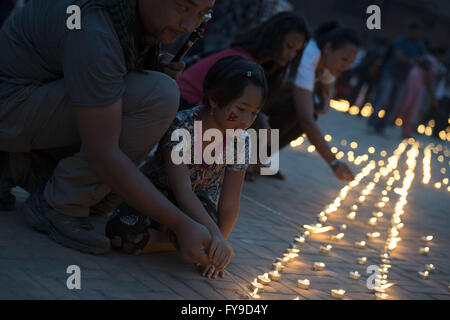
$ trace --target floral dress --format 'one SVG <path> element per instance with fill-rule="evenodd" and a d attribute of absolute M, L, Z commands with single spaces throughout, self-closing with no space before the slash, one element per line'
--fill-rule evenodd
<path fill-rule="evenodd" d="M 168 130 L 159 143 L 156 153 L 148 158 L 140 170 L 148 177 L 157 188 L 167 196 L 171 193 L 169 181 L 165 169 L 163 154 L 163 148 L 169 148 L 172 150 L 183 142 L 183 136 L 173 142 L 171 138 L 175 130 L 180 129 L 184 129 L 189 132 L 191 139 L 190 149 L 191 151 L 191 164 L 187 164 L 190 175 L 192 189 L 197 195 L 201 194 L 205 196 L 217 206 L 219 200 L 223 178 L 226 170 L 239 171 L 245 171 L 248 167 L 250 156 L 250 140 L 246 131 L 243 131 L 239 138 L 243 138 L 244 144 L 239 149 L 239 144 L 228 136 L 225 136 L 222 148 L 222 153 L 217 155 L 215 163 L 211 165 L 194 163 L 194 152 L 198 152 L 199 148 L 195 149 L 194 128 L 194 121 L 201 121 L 201 115 L 205 111 L 205 107 L 200 106 L 178 112 L 174 120 Z M 226 155 L 229 148 L 234 148 L 234 158 L 232 162 L 227 161 Z M 218 161 L 220 157 L 222 157 L 222 161 Z"/>

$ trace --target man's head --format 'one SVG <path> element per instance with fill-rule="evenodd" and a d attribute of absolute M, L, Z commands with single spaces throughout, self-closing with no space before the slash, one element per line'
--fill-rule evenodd
<path fill-rule="evenodd" d="M 206 15 L 212 11 L 215 0 L 138 0 L 138 13 L 142 23 L 147 32 L 151 34 L 164 44 L 169 44 L 173 42 L 178 38 L 183 35 L 191 32 L 200 25 Z"/>

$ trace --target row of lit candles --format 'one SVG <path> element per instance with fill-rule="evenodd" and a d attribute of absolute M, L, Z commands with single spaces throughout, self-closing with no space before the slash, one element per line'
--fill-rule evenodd
<path fill-rule="evenodd" d="M 254 298 L 258 297 L 257 292 L 263 288 L 259 282 L 266 284 L 280 279 L 280 272 L 284 269 L 284 265 L 298 256 L 299 250 L 298 246 L 304 243 L 306 238 L 311 232 L 316 233 L 325 232 L 334 228 L 330 226 L 324 227 L 319 223 L 314 226 L 304 226 L 307 231 L 302 235 L 294 239 L 297 242 L 292 244 L 285 254 L 283 258 L 277 258 L 277 262 L 273 264 L 273 271 L 259 276 L 252 284 L 254 290 L 252 294 Z M 355 180 L 347 186 L 340 190 L 340 194 L 335 200 L 324 212 L 319 213 L 318 218 L 320 222 L 326 222 L 327 218 L 326 214 L 336 211 L 342 200 L 344 200 L 350 188 L 358 185 L 362 178 L 368 175 L 375 166 L 373 160 L 357 176 Z M 418 154 L 418 144 L 415 144 L 408 154 L 408 167 L 407 174 L 404 180 L 404 187 L 397 192 L 402 195 L 396 207 L 396 214 L 403 211 L 402 209 L 406 202 L 407 191 L 410 187 L 414 177 L 415 159 Z M 402 142 L 394 152 L 394 156 L 389 158 L 387 167 L 381 168 L 388 171 L 380 170 L 375 176 L 374 181 L 378 182 L 380 175 L 386 176 L 391 171 L 397 167 L 398 160 L 400 156 L 406 148 L 406 143 Z M 385 289 L 392 285 L 387 282 L 387 273 L 390 267 L 387 263 L 383 263 L 380 267 L 382 274 L 380 278 L 380 284 L 374 289 L 377 299 L 382 299 L 386 298 Z M 398 235 L 398 231 L 394 226 L 387 241 L 389 243 L 386 248 L 393 250 L 399 240 Z M 331 294 L 333 297 L 342 298 L 346 290 L 338 289 L 332 289 Z M 308 289 L 310 282 L 308 279 L 298 280 L 297 286 L 304 289 Z M 434 265 L 426 265 L 424 272 L 419 274 L 423 277 L 434 270 Z M 375 185 L 372 181 L 363 191 L 362 196 L 368 195 Z M 313 270 L 324 270 L 325 264 L 321 262 L 315 262 L 313 266 Z M 403 224 L 399 218 L 394 215 L 390 223 L 397 223 L 397 227 L 401 228 Z M 330 245 L 320 247 L 320 252 L 328 254 L 333 246 Z M 375 212 L 373 217 L 369 220 L 369 224 L 374 225 L 374 219 L 383 215 L 383 212 Z M 357 271 L 349 272 L 349 277 L 353 279 L 359 279 L 360 275 Z M 387 188 L 391 189 L 392 182 L 399 179 L 399 174 L 396 170 L 394 180 L 389 180 Z M 379 232 L 367 233 L 368 238 L 377 238 L 381 235 Z M 390 262 L 387 259 L 389 250 L 382 254 L 382 262 Z M 363 248 L 365 245 L 365 241 L 355 242 L 355 247 Z M 366 257 L 357 258 L 357 263 L 363 264 L 367 261 Z M 343 238 L 344 234 L 340 233 L 331 238 L 338 240 Z M 340 225 L 340 230 L 344 231 L 347 225 Z M 383 197 L 382 202 L 388 202 L 389 198 Z M 351 209 L 357 209 L 357 205 L 353 205 Z"/>
<path fill-rule="evenodd" d="M 331 226 L 324 227 L 319 223 L 315 225 L 304 225 L 304 232 L 296 237 L 290 247 L 287 249 L 282 258 L 277 258 L 275 262 L 272 264 L 273 270 L 258 276 L 254 280 L 251 284 L 252 290 L 251 296 L 254 300 L 260 298 L 258 292 L 262 292 L 264 290 L 264 286 L 269 284 L 272 281 L 279 281 L 281 275 L 280 273 L 285 267 L 287 263 L 298 257 L 300 251 L 299 247 L 304 244 L 308 236 L 312 233 L 319 233 L 326 232 L 334 228 Z M 331 213 L 337 210 L 347 195 L 350 189 L 358 185 L 361 180 L 368 175 L 376 166 L 375 162 L 371 161 L 355 178 L 356 179 L 340 190 L 339 196 L 324 210 L 326 211 L 319 214 L 320 217 L 324 217 L 326 212 Z M 304 279 L 302 280 L 298 280 L 297 286 L 304 289 L 309 289 L 310 282 L 309 279 Z M 317 271 L 322 270 L 326 267 L 323 262 L 315 262 L 313 265 L 313 269 Z M 333 296 L 340 296 L 342 297 L 345 291 L 338 289 L 332 289 L 330 294 Z M 325 247 L 321 247 L 320 251 L 324 253 L 331 250 L 332 246 L 330 245 Z M 343 232 L 342 235 L 338 235 L 339 239 L 343 237 Z M 342 230 L 346 228 L 339 228 Z"/>
<path fill-rule="evenodd" d="M 298 257 L 299 247 L 305 242 L 307 237 L 312 233 L 319 233 L 326 232 L 333 229 L 332 225 L 324 227 L 321 223 L 314 225 L 303 225 L 306 231 L 301 235 L 297 236 L 282 258 L 277 258 L 273 265 L 273 271 L 257 276 L 251 284 L 253 291 L 251 295 L 254 298 L 259 298 L 258 292 L 263 292 L 264 285 L 268 285 L 271 281 L 279 281 L 280 277 L 280 273 L 284 268 L 287 263 Z M 360 173 L 356 175 L 355 179 L 345 187 L 341 189 L 339 194 L 331 204 L 323 211 L 319 213 L 318 218 L 320 222 L 326 222 L 327 218 L 326 214 L 334 212 L 340 207 L 341 203 L 346 197 L 351 188 L 356 187 L 362 179 L 369 175 L 372 170 L 376 167 L 376 162 L 372 160 L 367 166 L 362 169 Z M 330 293 L 332 297 L 342 298 L 346 290 L 338 289 L 332 289 Z M 300 279 L 297 283 L 298 288 L 308 289 L 310 285 L 309 279 Z M 320 246 L 319 251 L 325 254 L 329 254 L 332 248 L 331 244 L 324 246 Z M 325 268 L 324 262 L 315 262 L 313 265 L 313 270 L 319 271 Z M 338 240 L 342 239 L 345 234 L 341 232 L 331 238 Z M 301 136 L 293 146 L 301 145 L 303 141 Z M 360 274 L 356 271 L 350 273 L 349 277 L 355 277 Z M 345 231 L 346 225 L 344 224 L 339 226 L 340 231 Z M 373 153 L 376 151 L 372 146 L 368 152 Z M 386 155 L 385 150 L 382 156 Z M 373 183 L 370 188 L 373 189 Z M 326 139 L 331 140 L 331 137 Z M 352 207 L 356 208 L 356 205 Z"/>

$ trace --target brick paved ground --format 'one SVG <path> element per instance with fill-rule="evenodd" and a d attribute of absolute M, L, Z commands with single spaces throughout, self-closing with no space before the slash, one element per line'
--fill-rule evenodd
<path fill-rule="evenodd" d="M 190 263 L 185 262 L 172 253 L 143 256 L 132 256 L 111 252 L 104 256 L 90 256 L 59 246 L 44 235 L 31 230 L 18 219 L 16 212 L 0 212 L 0 299 L 243 299 L 243 292 L 230 277 L 222 280 L 209 280 L 201 277 Z M 282 254 L 302 228 L 303 224 L 316 223 L 316 215 L 331 203 L 345 185 L 333 178 L 331 171 L 316 153 L 307 153 L 305 142 L 300 148 L 284 150 L 281 154 L 281 171 L 289 177 L 285 182 L 260 177 L 255 183 L 246 183 L 241 202 L 241 213 L 230 239 L 237 255 L 228 269 L 235 281 L 247 288 L 257 275 L 270 271 L 272 262 Z M 374 299 L 373 293 L 366 288 L 367 265 L 380 263 L 379 254 L 383 248 L 397 195 L 392 191 L 388 196 L 392 199 L 384 210 L 385 216 L 376 227 L 369 227 L 366 222 L 372 213 L 374 205 L 386 183 L 382 178 L 364 204 L 360 205 L 356 221 L 350 222 L 344 218 L 365 186 L 373 179 L 374 171 L 351 191 L 337 212 L 330 215 L 329 224 L 336 226 L 341 223 L 349 225 L 344 238 L 339 242 L 329 240 L 331 233 L 316 235 L 307 239 L 299 256 L 285 268 L 279 282 L 270 284 L 261 295 L 261 299 L 332 299 L 330 289 L 343 289 L 347 291 L 344 299 Z M 450 172 L 448 158 L 442 163 L 438 162 L 437 155 L 433 153 L 431 183 L 425 186 L 422 181 L 423 146 L 417 161 L 416 174 L 402 220 L 405 225 L 400 234 L 402 240 L 392 253 L 389 280 L 396 284 L 387 291 L 390 299 L 449 299 L 450 271 L 450 222 L 448 218 L 450 203 L 446 186 L 437 191 L 432 185 L 449 174 L 440 174 L 442 166 Z M 348 146 L 343 147 L 340 143 L 342 139 L 359 142 L 355 155 L 365 153 L 370 145 L 378 151 L 370 157 L 376 160 L 382 159 L 378 152 L 384 149 L 391 153 L 401 141 L 399 128 L 389 128 L 386 138 L 367 134 L 364 120 L 332 111 L 319 121 L 321 128 L 334 137 L 331 143 L 344 151 L 350 150 Z M 78 265 L 81 269 L 81 290 L 68 290 L 66 286 L 68 265 Z M 369 241 L 366 249 L 354 249 L 353 242 L 365 239 L 365 234 L 372 230 L 381 232 L 381 240 Z M 419 247 L 424 246 L 419 237 L 429 234 L 434 235 L 434 240 L 429 246 L 431 250 L 429 256 L 419 255 Z M 436 272 L 427 280 L 420 279 L 417 274 L 428 262 L 436 265 Z M 310 291 L 296 288 L 297 279 L 309 278 L 311 282 Z M 319 245 L 333 244 L 332 252 L 328 257 L 319 253 Z M 313 271 L 311 267 L 314 261 L 326 262 L 325 271 Z M 356 265 L 355 258 L 364 255 L 369 259 L 366 266 Z M 349 279 L 348 272 L 358 270 L 362 275 L 360 280 Z M 19 189 L 14 190 L 21 204 L 27 195 Z M 406 167 L 404 155 L 399 166 L 402 179 Z M 435 141 L 420 135 L 419 140 L 425 144 Z M 358 166 L 352 165 L 356 173 L 367 163 Z M 393 185 L 399 186 L 401 180 Z"/>

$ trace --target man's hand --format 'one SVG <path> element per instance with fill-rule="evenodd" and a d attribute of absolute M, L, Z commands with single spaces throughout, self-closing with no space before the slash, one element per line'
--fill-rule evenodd
<path fill-rule="evenodd" d="M 181 76 L 185 68 L 185 63 L 183 62 L 171 62 L 174 56 L 170 54 L 166 53 L 162 54 L 161 54 L 159 58 L 159 62 L 161 69 L 160 71 L 166 74 L 172 78 L 177 81 Z"/>
<path fill-rule="evenodd" d="M 214 265 L 208 265 L 210 266 L 203 267 L 199 267 L 199 270 L 203 277 L 205 277 L 211 279 L 217 279 L 217 275 L 218 276 L 223 279 L 225 277 L 224 270 L 220 271 L 213 266 Z"/>
<path fill-rule="evenodd" d="M 332 166 L 332 168 L 336 177 L 341 181 L 345 182 L 349 182 L 354 180 L 354 176 L 352 172 L 348 166 L 345 162 L 337 161 L 336 160 L 336 164 Z"/>
<path fill-rule="evenodd" d="M 207 254 L 207 250 L 210 246 L 211 238 L 209 232 L 206 227 L 196 222 L 193 222 L 189 225 L 185 225 L 180 227 L 180 231 L 176 232 L 177 240 L 180 250 L 181 255 L 185 260 L 193 262 L 202 266 L 206 266 L 210 264 L 210 262 Z"/>

